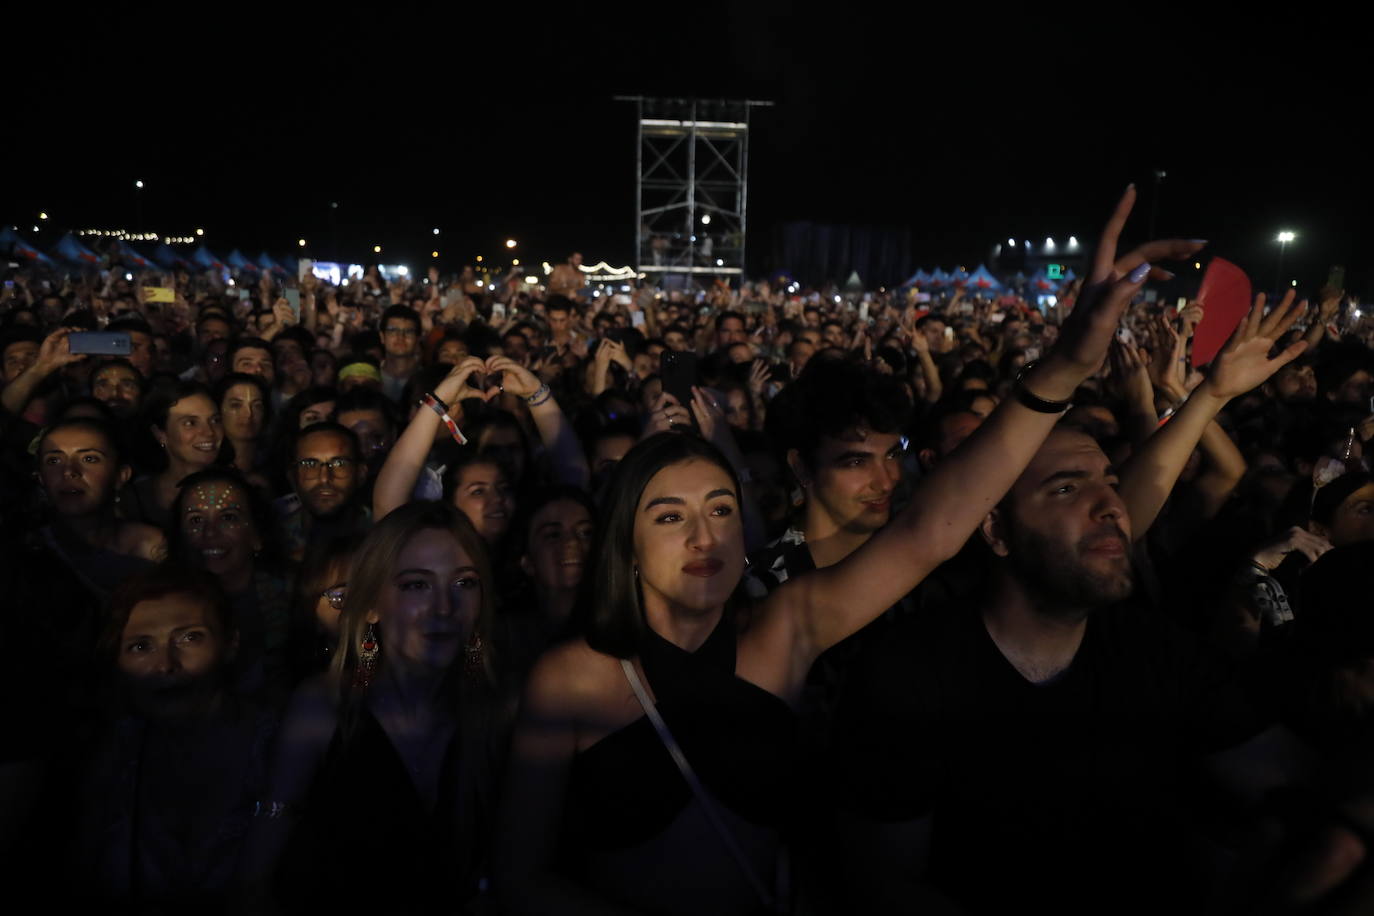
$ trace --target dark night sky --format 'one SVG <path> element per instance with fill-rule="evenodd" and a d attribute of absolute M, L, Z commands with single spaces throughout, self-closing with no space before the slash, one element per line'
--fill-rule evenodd
<path fill-rule="evenodd" d="M 532 12 L 460 13 L 437 19 L 374 11 L 368 19 L 330 24 L 238 14 L 230 28 L 114 19 L 37 30 L 64 53 L 32 41 L 7 57 L 11 70 L 30 73 L 9 96 L 0 218 L 27 231 L 42 208 L 61 226 L 133 226 L 135 177 L 145 179 L 144 224 L 173 235 L 203 224 L 212 249 L 288 254 L 301 235 L 324 257 L 333 237 L 356 258 L 377 242 L 387 254 L 427 255 L 437 225 L 446 269 L 515 236 L 526 261 L 559 259 L 575 247 L 592 259 L 629 262 L 633 247 L 634 108 L 610 100 L 618 94 L 772 99 L 777 107 L 756 114 L 751 140 L 750 268 L 768 269 L 777 225 L 799 219 L 911 227 L 918 264 L 978 261 L 998 238 L 1090 237 L 1128 180 L 1145 189 L 1131 232 L 1139 239 L 1148 219 L 1153 169 L 1168 170 L 1158 205 L 1158 233 L 1210 238 L 1213 250 L 1272 282 L 1279 228 L 1298 231 L 1284 270 L 1310 289 L 1334 262 L 1348 265 L 1352 290 L 1371 286 L 1366 120 L 1368 78 L 1338 22 L 1307 19 L 1256 25 L 1184 19 L 1068 27 L 1044 10 L 1013 22 L 979 14 L 972 22 L 853 12 L 844 4 L 824 18 L 779 5 L 740 4 L 714 15 L 709 5 L 643 6 L 596 6 L 560 19 Z M 329 202 L 340 202 L 331 232 Z"/>

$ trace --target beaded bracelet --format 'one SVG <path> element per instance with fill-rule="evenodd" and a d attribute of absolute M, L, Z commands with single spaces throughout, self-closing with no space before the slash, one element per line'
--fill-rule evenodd
<path fill-rule="evenodd" d="M 531 395 L 525 398 L 531 407 L 539 406 L 547 402 L 551 397 L 551 392 L 547 383 L 541 383 L 540 387 Z"/>
<path fill-rule="evenodd" d="M 448 406 L 432 392 L 424 394 L 420 401 L 420 405 L 433 410 L 448 429 L 455 441 L 460 445 L 466 445 L 468 441 L 448 412 Z"/>

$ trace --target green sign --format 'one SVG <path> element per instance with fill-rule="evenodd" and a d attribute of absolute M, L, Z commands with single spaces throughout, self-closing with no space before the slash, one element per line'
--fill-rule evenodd
<path fill-rule="evenodd" d="M 1046 274 L 1049 279 L 1056 280 L 1063 279 L 1064 265 L 1051 263 L 1046 265 Z"/>

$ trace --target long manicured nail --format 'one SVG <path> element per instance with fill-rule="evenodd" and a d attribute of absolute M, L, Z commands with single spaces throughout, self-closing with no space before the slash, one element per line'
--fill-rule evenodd
<path fill-rule="evenodd" d="M 1173 272 L 1162 269 L 1159 270 L 1165 275 L 1164 279 L 1169 280 L 1174 279 L 1175 275 Z"/>
<path fill-rule="evenodd" d="M 1203 245 L 1208 244 L 1209 240 L 1203 239 L 1189 239 L 1188 242 L 1192 244 L 1196 244 Z"/>
<path fill-rule="evenodd" d="M 1129 183 L 1126 189 L 1127 192 L 1134 190 L 1135 190 L 1135 185 L 1132 181 L 1132 183 Z"/>
<path fill-rule="evenodd" d="M 1143 281 L 1151 269 L 1151 265 L 1147 262 L 1140 265 L 1128 275 L 1128 280 L 1132 283 L 1139 283 Z"/>

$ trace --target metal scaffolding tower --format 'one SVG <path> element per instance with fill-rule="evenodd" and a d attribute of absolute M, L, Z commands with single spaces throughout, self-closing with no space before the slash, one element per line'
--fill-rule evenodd
<path fill-rule="evenodd" d="M 753 106 L 770 106 L 772 102 L 749 100 L 705 100 L 628 97 L 621 100 L 635 102 L 638 112 L 636 247 L 637 270 L 663 281 L 673 274 L 684 280 L 692 275 L 737 276 L 743 273 L 745 261 L 749 113 Z"/>

